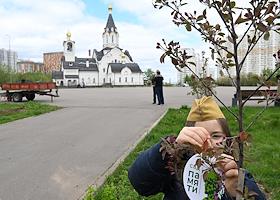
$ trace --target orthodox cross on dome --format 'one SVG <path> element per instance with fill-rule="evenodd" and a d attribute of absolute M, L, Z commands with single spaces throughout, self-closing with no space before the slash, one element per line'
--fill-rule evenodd
<path fill-rule="evenodd" d="M 112 4 L 109 4 L 108 9 L 109 14 L 113 13 L 112 12 Z"/>

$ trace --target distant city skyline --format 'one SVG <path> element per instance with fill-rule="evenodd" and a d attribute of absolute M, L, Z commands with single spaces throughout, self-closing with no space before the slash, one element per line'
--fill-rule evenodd
<path fill-rule="evenodd" d="M 195 49 L 196 53 L 206 52 L 206 57 L 210 57 L 209 54 L 208 44 L 202 42 L 201 37 L 196 31 L 188 32 L 182 27 L 179 28 L 173 24 L 169 9 L 164 8 L 160 10 L 154 8 L 151 0 L 63 0 L 1 0 L 0 9 L 0 25 L 2 29 L 0 36 L 0 48 L 9 49 L 18 53 L 18 58 L 24 60 L 31 60 L 37 62 L 43 62 L 43 53 L 54 52 L 61 52 L 63 49 L 62 43 L 68 30 L 72 33 L 72 38 L 76 43 L 76 52 L 78 57 L 87 57 L 89 49 L 102 49 L 102 36 L 107 18 L 108 12 L 108 5 L 112 3 L 113 9 L 113 16 L 120 35 L 119 43 L 122 48 L 129 49 L 131 55 L 139 65 L 143 71 L 150 68 L 154 71 L 159 69 L 165 78 L 165 82 L 177 83 L 177 71 L 167 57 L 164 64 L 159 63 L 159 58 L 163 52 L 155 48 L 157 42 L 161 42 L 163 38 L 167 41 L 179 41 L 182 48 L 191 48 Z M 203 10 L 205 7 L 201 4 L 197 5 L 196 1 L 189 1 L 188 10 Z M 219 23 L 213 12 L 209 12 L 209 19 Z M 249 3 L 248 2 L 237 0 L 236 3 L 241 7 Z M 215 64 L 210 58 L 209 63 L 210 70 L 214 68 Z M 220 70 L 214 70 L 215 73 Z"/>
<path fill-rule="evenodd" d="M 104 29 L 108 14 L 108 5 L 112 3 L 113 9 L 113 16 L 118 29 L 120 33 L 120 46 L 125 49 L 129 49 L 135 61 L 139 63 L 143 71 L 150 68 L 154 71 L 158 69 L 162 72 L 166 82 L 177 82 L 177 71 L 167 58 L 165 64 L 159 63 L 159 58 L 163 52 L 155 48 L 157 43 L 163 38 L 167 40 L 183 41 L 182 46 L 200 49 L 207 49 L 207 45 L 200 41 L 200 36 L 196 33 L 187 34 L 183 29 L 179 28 L 172 23 L 169 10 L 167 9 L 158 10 L 153 7 L 151 0 L 132 1 L 126 0 L 83 0 L 50 0 L 46 1 L 26 0 L 2 0 L 0 7 L 0 26 L 5 27 L 0 35 L 0 48 L 8 49 L 10 41 L 11 50 L 18 52 L 18 58 L 25 60 L 32 60 L 36 62 L 43 62 L 43 53 L 50 52 L 58 52 L 63 50 L 62 42 L 65 38 L 65 35 L 69 30 L 72 34 L 72 39 L 76 41 L 77 52 L 77 56 L 83 57 L 88 55 L 88 49 L 102 49 L 102 33 Z"/>

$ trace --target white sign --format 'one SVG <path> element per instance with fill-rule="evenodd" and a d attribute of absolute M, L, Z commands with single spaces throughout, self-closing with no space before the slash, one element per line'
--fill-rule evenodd
<path fill-rule="evenodd" d="M 196 154 L 190 158 L 186 164 L 184 169 L 183 176 L 183 182 L 184 188 L 190 200 L 203 200 L 206 196 L 207 198 L 207 194 L 205 194 L 205 183 L 203 178 L 203 174 L 211 168 L 208 164 L 204 162 L 204 164 L 200 166 L 199 170 L 196 164 L 196 163 L 198 159 L 203 159 L 198 155 L 200 154 Z"/>

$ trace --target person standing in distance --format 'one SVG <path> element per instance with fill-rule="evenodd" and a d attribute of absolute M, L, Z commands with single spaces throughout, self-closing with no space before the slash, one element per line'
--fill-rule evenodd
<path fill-rule="evenodd" d="M 164 104 L 163 89 L 163 79 L 164 79 L 162 75 L 161 75 L 159 70 L 156 71 L 155 82 L 155 87 L 156 95 L 158 99 L 158 105 Z"/>
<path fill-rule="evenodd" d="M 153 104 L 156 104 L 156 97 L 155 84 L 155 74 L 153 73 L 151 81 L 153 90 Z"/>

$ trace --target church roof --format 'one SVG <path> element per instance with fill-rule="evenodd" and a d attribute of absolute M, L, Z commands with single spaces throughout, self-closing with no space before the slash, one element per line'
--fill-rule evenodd
<path fill-rule="evenodd" d="M 103 57 L 105 54 L 104 55 L 104 50 L 106 50 L 110 51 L 114 48 L 107 47 L 103 48 L 101 51 L 97 51 L 95 48 L 94 51 L 96 55 L 97 60 L 100 61 Z M 133 60 L 128 50 L 125 50 L 124 54 L 129 57 L 130 61 L 133 62 Z M 121 51 L 124 50 L 118 47 L 114 47 L 120 49 Z"/>
<path fill-rule="evenodd" d="M 65 75 L 65 79 L 66 78 L 79 79 L 79 75 Z"/>
<path fill-rule="evenodd" d="M 131 61 L 133 62 L 132 58 L 128 50 L 125 50 L 124 54 L 128 56 Z"/>
<path fill-rule="evenodd" d="M 99 51 L 98 52 L 95 48 L 94 51 L 96 55 L 96 58 L 99 62 L 101 60 L 104 55 L 103 50 Z"/>
<path fill-rule="evenodd" d="M 109 62 L 108 67 L 111 66 L 111 69 L 113 73 L 120 73 L 123 68 L 127 67 L 134 73 L 142 73 L 142 72 L 138 64 L 136 63 L 124 63 L 126 64 L 120 63 L 110 63 Z"/>
<path fill-rule="evenodd" d="M 116 26 L 115 26 L 113 18 L 111 12 L 108 17 L 107 23 L 105 29 L 105 31 L 108 27 L 109 31 L 110 32 L 111 32 L 111 28 L 112 28 L 116 29 Z"/>
<path fill-rule="evenodd" d="M 80 71 L 98 71 L 98 66 L 97 68 L 96 60 L 93 58 L 79 58 L 75 57 L 75 62 L 68 62 L 63 59 L 63 68 L 66 69 L 78 69 Z M 86 64 L 87 60 L 89 62 L 89 66 L 87 68 Z"/>
<path fill-rule="evenodd" d="M 52 79 L 63 79 L 63 71 L 52 71 Z"/>

